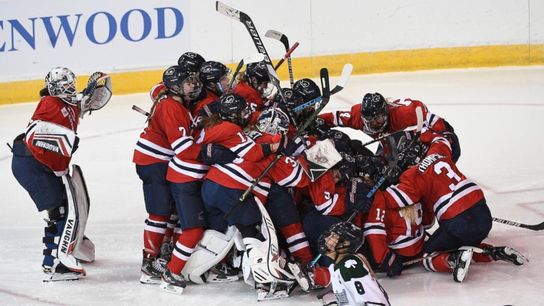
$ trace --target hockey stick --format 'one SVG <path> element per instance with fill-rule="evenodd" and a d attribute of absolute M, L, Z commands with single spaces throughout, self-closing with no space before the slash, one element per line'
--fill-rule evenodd
<path fill-rule="evenodd" d="M 228 89 L 232 89 L 236 77 L 244 65 L 248 65 L 247 64 L 260 62 L 264 60 L 264 55 L 260 53 L 258 53 L 258 54 L 245 58 L 241 60 L 240 61 L 228 85 Z"/>
<path fill-rule="evenodd" d="M 277 72 L 277 70 L 284 62 L 287 57 L 288 60 L 288 64 L 289 64 L 291 57 L 292 52 L 299 46 L 299 43 L 297 41 L 291 48 L 287 50 L 285 56 L 280 59 L 274 68 Z M 294 84 L 294 81 L 291 77 L 293 77 L 290 75 L 290 81 L 292 81 L 293 83 L 291 84 Z"/>
<path fill-rule="evenodd" d="M 536 231 L 544 230 L 544 222 L 538 224 L 530 225 L 516 222 L 499 218 L 493 217 L 492 220 L 496 222 L 516 227 L 524 228 Z"/>
<path fill-rule="evenodd" d="M 328 72 L 327 68 L 322 68 L 320 72 L 321 79 L 321 83 L 323 90 L 323 102 L 320 106 L 304 123 L 298 130 L 294 138 L 300 137 L 302 134 L 315 119 L 321 110 L 325 107 L 328 102 L 330 98 L 330 88 Z M 263 171 L 253 182 L 251 186 L 244 192 L 240 198 L 240 201 L 243 202 L 260 181 L 265 177 L 270 170 L 280 159 L 283 155 L 280 153 L 278 153 L 275 158 Z"/>
<path fill-rule="evenodd" d="M 141 108 L 136 105 L 133 105 L 132 108 L 132 110 L 134 110 L 143 115 L 149 118 L 150 114 L 150 113 Z"/>
<path fill-rule="evenodd" d="M 274 39 L 279 40 L 284 46 L 287 53 L 290 48 L 288 39 L 286 35 L 278 31 L 274 30 L 268 30 L 265 34 L 265 36 Z M 289 56 L 287 57 L 288 63 L 288 68 L 291 87 L 291 89 L 294 85 L 294 77 L 292 67 L 292 61 L 289 53 Z M 294 44 L 298 46 L 298 41 Z M 279 66 L 279 63 L 276 68 L 276 70 Z"/>
<path fill-rule="evenodd" d="M 251 37 L 256 48 L 258 52 L 264 55 L 264 61 L 267 67 L 267 72 L 273 85 L 277 89 L 282 101 L 286 104 L 286 100 L 287 101 L 283 92 L 281 89 L 279 77 L 273 67 L 272 63 L 264 45 L 254 24 L 250 17 L 245 13 L 228 6 L 220 1 L 216 1 L 216 11 L 226 16 L 236 20 L 242 23 L 246 28 Z"/>
<path fill-rule="evenodd" d="M 353 69 L 352 65 L 348 63 L 344 65 L 339 83 L 330 91 L 332 96 L 333 95 L 341 91 L 346 85 L 349 80 L 350 77 Z M 297 113 L 311 106 L 320 102 L 322 97 L 318 97 L 293 108 L 293 112 Z"/>

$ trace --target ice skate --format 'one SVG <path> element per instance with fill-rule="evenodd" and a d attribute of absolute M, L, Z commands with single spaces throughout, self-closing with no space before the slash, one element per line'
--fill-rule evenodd
<path fill-rule="evenodd" d="M 162 278 L 160 286 L 161 289 L 169 293 L 181 295 L 183 291 L 186 286 L 186 282 L 181 274 L 175 274 L 170 271 L 167 268 L 166 271 L 162 274 Z"/>
<path fill-rule="evenodd" d="M 473 254 L 473 248 L 465 248 L 461 247 L 459 251 L 456 252 L 451 255 L 451 260 L 453 263 L 453 277 L 454 281 L 461 283 L 466 277 L 468 273 L 472 258 Z"/>
<path fill-rule="evenodd" d="M 166 265 L 167 263 L 164 259 L 160 258 L 155 258 L 148 255 L 144 253 L 144 256 L 142 261 L 141 272 L 142 272 L 140 280 L 141 284 L 160 284 L 162 275 L 166 269 Z"/>
<path fill-rule="evenodd" d="M 72 270 L 67 267 L 59 262 L 54 267 L 48 266 L 43 265 L 43 271 L 45 275 L 43 281 L 46 282 L 65 281 L 78 280 L 86 275 L 85 270 L 78 271 Z"/>
<path fill-rule="evenodd" d="M 496 261 L 500 260 L 512 263 L 516 265 L 522 265 L 528 262 L 528 259 L 522 254 L 516 250 L 510 247 L 503 246 L 501 247 L 490 247 L 484 248 L 484 253 L 489 255 Z"/>
<path fill-rule="evenodd" d="M 229 265 L 225 262 L 220 262 L 210 269 L 208 273 L 207 280 L 209 282 L 231 282 L 239 280 L 239 269 L 234 268 Z"/>

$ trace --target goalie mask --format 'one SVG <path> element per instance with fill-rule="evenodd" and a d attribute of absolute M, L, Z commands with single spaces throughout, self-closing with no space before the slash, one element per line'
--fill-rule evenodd
<path fill-rule="evenodd" d="M 281 109 L 277 108 L 267 108 L 261 112 L 257 120 L 256 127 L 261 133 L 265 133 L 275 135 L 279 133 L 286 134 L 288 130 L 289 126 L 289 117 Z"/>
<path fill-rule="evenodd" d="M 363 98 L 361 110 L 361 114 L 364 125 L 363 131 L 367 133 L 374 134 L 383 132 L 386 128 L 388 124 L 388 116 L 387 103 L 385 99 L 381 94 L 377 93 L 367 93 Z"/>
<path fill-rule="evenodd" d="M 83 96 L 80 101 L 80 119 L 87 113 L 98 110 L 102 108 L 108 103 L 111 98 L 112 94 L 112 84 L 110 76 L 102 72 L 94 72 L 89 78 L 86 89 L 82 92 Z"/>
<path fill-rule="evenodd" d="M 333 225 L 319 237 L 318 244 L 318 250 L 320 254 L 327 256 L 334 253 L 336 257 L 340 254 L 351 253 L 355 253 L 362 245 L 364 241 L 363 233 L 361 229 L 352 223 L 344 221 Z M 336 258 L 331 259 L 336 260 Z"/>
<path fill-rule="evenodd" d="M 76 95 L 76 78 L 74 73 L 70 69 L 63 67 L 56 67 L 49 71 L 45 78 L 45 84 L 51 96 L 59 97 L 63 101 L 69 104 L 73 105 L 77 105 L 77 101 L 73 101 Z"/>
<path fill-rule="evenodd" d="M 182 97 L 186 101 L 194 101 L 200 96 L 202 88 L 202 84 L 199 80 L 196 73 L 188 70 L 184 70 L 177 66 L 172 66 L 165 70 L 163 77 L 163 84 L 167 87 L 169 92 L 174 95 Z"/>

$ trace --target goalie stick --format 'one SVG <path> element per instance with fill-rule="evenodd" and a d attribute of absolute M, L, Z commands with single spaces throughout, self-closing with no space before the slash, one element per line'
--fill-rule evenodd
<path fill-rule="evenodd" d="M 292 62 L 289 50 L 292 49 L 294 50 L 299 43 L 297 42 L 290 48 L 289 42 L 287 36 L 284 34 L 278 31 L 274 30 L 269 30 L 265 33 L 265 37 L 267 37 L 278 40 L 283 44 L 287 53 L 286 54 L 282 60 L 280 60 L 275 68 L 277 71 L 277 69 L 283 62 L 285 58 L 287 58 L 288 64 L 288 69 L 291 87 L 292 89 L 294 85 L 294 77 L 292 67 Z"/>
<path fill-rule="evenodd" d="M 537 224 L 532 225 L 520 223 L 513 221 L 503 219 L 494 217 L 491 219 L 496 222 L 516 227 L 524 228 L 536 231 L 544 230 L 544 222 Z"/>

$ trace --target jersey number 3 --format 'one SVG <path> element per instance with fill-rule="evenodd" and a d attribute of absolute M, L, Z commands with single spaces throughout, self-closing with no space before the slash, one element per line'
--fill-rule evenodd
<path fill-rule="evenodd" d="M 445 173 L 448 177 L 449 178 L 456 181 L 457 183 L 461 181 L 461 177 L 456 173 L 453 170 L 449 164 L 443 161 L 439 161 L 441 162 L 436 163 L 434 167 L 434 172 L 437 174 Z M 450 190 L 454 191 L 456 188 L 456 184 L 452 183 L 449 186 Z"/>

